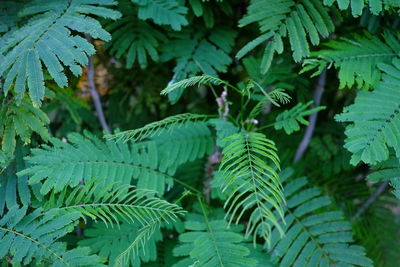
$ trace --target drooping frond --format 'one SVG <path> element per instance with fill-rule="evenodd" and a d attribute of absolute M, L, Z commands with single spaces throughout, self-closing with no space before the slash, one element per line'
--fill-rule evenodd
<path fill-rule="evenodd" d="M 0 137 L 2 140 L 2 150 L 8 155 L 12 155 L 15 149 L 17 137 L 18 137 L 26 144 L 30 143 L 32 134 L 36 132 L 43 140 L 48 141 L 50 138 L 47 127 L 50 121 L 46 113 L 38 108 L 34 107 L 28 98 L 24 97 L 19 105 L 13 100 L 8 103 L 1 106 L 0 111 Z"/>
<path fill-rule="evenodd" d="M 146 138 L 150 138 L 159 135 L 166 130 L 171 129 L 172 131 L 175 127 L 171 126 L 182 126 L 183 123 L 190 121 L 199 121 L 204 120 L 210 117 L 210 115 L 195 114 L 187 113 L 175 115 L 166 118 L 160 121 L 158 121 L 147 124 L 141 128 L 132 130 L 125 131 L 105 136 L 108 139 L 114 139 L 125 142 L 129 140 L 133 142 L 137 142 Z"/>
<path fill-rule="evenodd" d="M 325 0 L 323 1 L 325 5 L 332 6 L 336 1 L 339 8 L 339 9 L 344 10 L 348 9 L 349 7 L 351 8 L 351 12 L 354 17 L 357 17 L 361 15 L 363 10 L 366 6 L 368 6 L 371 13 L 375 15 L 379 15 L 383 9 L 388 9 L 391 7 L 400 7 L 400 3 L 397 2 L 399 1 L 383 0 L 367 0 L 369 1 L 363 0 Z"/>
<path fill-rule="evenodd" d="M 172 39 L 163 46 L 163 53 L 160 60 L 164 61 L 175 60 L 177 64 L 173 70 L 174 75 L 169 84 L 172 84 L 188 77 L 200 74 L 207 74 L 217 78 L 217 72 L 226 72 L 228 67 L 232 60 L 228 54 L 230 53 L 234 44 L 235 32 L 229 29 L 221 27 L 219 28 L 213 28 L 210 32 L 203 28 L 196 28 L 190 30 L 184 30 L 178 33 L 171 35 Z M 171 92 L 168 96 L 171 102 L 174 103 L 179 99 L 185 88 L 179 88 Z"/>
<path fill-rule="evenodd" d="M 307 189 L 307 179 L 303 177 L 290 181 L 284 186 L 286 199 L 285 216 L 286 225 L 284 227 L 285 235 L 282 239 L 279 229 L 274 229 L 271 238 L 270 252 L 272 256 L 272 260 L 276 262 L 281 266 L 293 266 L 297 267 L 308 266 L 373 266 L 372 261 L 365 256 L 364 248 L 353 244 L 353 239 L 351 229 L 351 224 L 345 220 L 342 213 L 331 208 L 331 201 L 328 197 L 322 196 L 320 190 L 314 187 Z"/>
<path fill-rule="evenodd" d="M 84 219 L 88 217 L 94 220 L 101 220 L 107 225 L 119 224 L 121 220 L 127 223 L 136 223 L 142 227 L 148 224 L 148 222 L 155 220 L 160 217 L 166 217 L 172 220 L 183 213 L 182 209 L 176 205 L 160 199 L 154 196 L 155 192 L 150 190 L 138 189 L 128 185 L 116 185 L 111 183 L 104 185 L 104 181 L 97 181 L 95 179 L 80 187 L 76 187 L 70 192 L 67 188 L 58 194 L 53 192 L 48 201 L 44 204 L 44 208 L 49 209 L 57 209 L 62 213 L 79 212 Z"/>
<path fill-rule="evenodd" d="M 138 17 L 143 20 L 151 19 L 155 23 L 161 25 L 169 25 L 173 30 L 180 31 L 182 26 L 189 24 L 185 17 L 187 12 L 187 8 L 181 5 L 180 1 L 172 0 L 130 0 L 134 3 L 138 4 L 139 7 L 138 12 Z"/>
<path fill-rule="evenodd" d="M 25 148 L 18 144 L 15 155 L 15 159 L 11 162 L 7 164 L 5 168 L 0 169 L 0 216 L 2 216 L 5 211 L 5 207 L 9 210 L 15 206 L 28 206 L 31 202 L 32 195 L 28 183 L 27 177 L 23 176 L 17 177 L 16 172 L 21 170 L 25 168 L 25 164 L 22 158 L 24 154 L 26 154 Z"/>
<path fill-rule="evenodd" d="M 194 86 L 206 85 L 222 85 L 220 84 L 228 85 L 226 82 L 218 78 L 208 75 L 204 74 L 200 76 L 195 76 L 185 79 L 176 82 L 167 86 L 166 88 L 161 91 L 161 94 L 168 94 L 180 88 L 186 89 L 186 88 Z"/>
<path fill-rule="evenodd" d="M 174 256 L 182 256 L 186 257 L 173 265 L 173 267 L 196 266 L 230 267 L 237 266 L 257 266 L 258 261 L 249 257 L 250 250 L 241 244 L 244 240 L 242 234 L 236 232 L 231 229 L 227 229 L 229 224 L 222 220 L 213 220 L 204 222 L 199 220 L 187 220 L 185 223 L 186 232 L 180 234 L 179 239 L 181 244 L 174 248 Z"/>
<path fill-rule="evenodd" d="M 373 165 L 377 163 L 388 159 L 389 155 L 389 146 L 395 150 L 397 157 L 400 157 L 400 63 L 400 59 L 393 59 L 392 65 L 385 64 L 381 64 L 380 67 L 384 72 L 382 79 L 373 92 L 359 92 L 355 100 L 354 104 L 345 108 L 343 113 L 336 116 L 336 120 L 342 122 L 351 122 L 352 124 L 347 127 L 345 132 L 348 138 L 345 141 L 345 148 L 349 150 L 352 154 L 351 164 L 355 165 L 361 161 Z"/>
<path fill-rule="evenodd" d="M 366 32 L 362 35 L 352 35 L 352 39 L 346 38 L 342 38 L 338 40 L 333 40 L 323 44 L 328 48 L 311 53 L 312 58 L 305 60 L 303 70 L 301 71 L 308 71 L 313 69 L 317 69 L 313 75 L 319 74 L 324 68 L 333 64 L 338 70 L 338 77 L 340 81 L 340 88 L 348 87 L 351 88 L 354 84 L 359 88 L 368 89 L 375 86 L 379 81 L 381 77 L 381 70 L 377 67 L 379 63 L 386 63 L 390 64 L 393 57 L 397 56 L 400 49 L 400 42 L 397 37 L 399 33 L 393 33 L 387 32 L 380 38 Z"/>
<path fill-rule="evenodd" d="M 141 227 L 137 224 L 129 224 L 123 223 L 118 228 L 114 227 L 112 228 L 108 227 L 103 223 L 97 223 L 93 225 L 93 228 L 85 229 L 85 239 L 79 241 L 79 245 L 89 247 L 94 253 L 98 253 L 102 257 L 106 257 L 111 267 L 115 265 L 115 261 L 119 254 L 123 252 L 135 239 Z M 125 266 L 130 266 L 134 267 L 139 266 L 141 262 L 155 261 L 157 257 L 157 250 L 156 243 L 162 239 L 161 230 L 157 230 L 146 242 L 144 246 L 140 247 L 136 257 L 131 257 Z"/>
<path fill-rule="evenodd" d="M 111 38 L 110 34 L 104 30 L 99 22 L 91 16 L 115 19 L 119 17 L 120 13 L 106 7 L 117 4 L 112 0 L 91 1 L 81 0 L 62 1 L 56 0 L 35 0 L 27 4 L 18 14 L 29 19 L 23 26 L 7 34 L 0 47 L 0 55 L 5 55 L 0 63 L 0 76 L 4 77 L 6 81 L 3 90 L 7 92 L 13 84 L 15 92 L 20 96 L 29 88 L 29 94 L 34 104 L 39 106 L 44 96 L 45 89 L 44 82 L 43 66 L 45 66 L 51 76 L 60 87 L 66 86 L 68 82 L 64 70 L 64 66 L 68 67 L 75 76 L 81 74 L 81 68 L 88 63 L 88 56 L 95 53 L 94 47 L 77 33 L 85 34 L 107 41 Z"/>
<path fill-rule="evenodd" d="M 30 213 L 27 213 L 27 208 L 22 208 L 14 207 L 5 215 L 0 219 L 0 241 L 1 245 L 0 254 L 0 259 L 7 255 L 15 263 L 19 263 L 28 264 L 34 260 L 47 262 L 50 261 L 51 265 L 56 267 L 67 266 L 103 266 L 98 256 L 89 255 L 90 251 L 86 248 L 79 248 L 66 251 L 62 243 L 56 241 L 73 230 L 75 223 L 79 217 L 79 213 L 75 212 L 70 213 L 60 216 L 55 209 L 43 214 L 41 209 L 37 209 Z"/>
<path fill-rule="evenodd" d="M 159 58 L 158 48 L 161 42 L 166 40 L 164 35 L 154 27 L 148 23 L 134 17 L 135 10 L 132 3 L 128 0 L 120 1 L 118 7 L 122 14 L 122 18 L 107 25 L 106 30 L 110 32 L 112 37 L 111 41 L 106 43 L 106 47 L 109 51 L 112 54 L 117 58 L 126 57 L 126 67 L 131 69 L 136 60 L 142 69 L 148 66 L 148 57 L 157 62 Z"/>
<path fill-rule="evenodd" d="M 239 22 L 241 27 L 256 22 L 258 23 L 261 35 L 243 47 L 236 55 L 239 59 L 257 46 L 265 42 L 267 43 L 261 64 L 261 72 L 266 73 L 270 67 L 275 51 L 279 54 L 283 52 L 284 46 L 282 38 L 288 36 L 293 54 L 294 61 L 298 62 L 303 58 L 308 56 L 310 51 L 309 46 L 309 41 L 314 45 L 318 45 L 320 41 L 320 36 L 327 38 L 330 32 L 334 31 L 334 24 L 327 11 L 320 0 L 303 0 L 299 1 L 289 0 L 252 0 L 248 8 L 247 13 Z"/>
<path fill-rule="evenodd" d="M 282 207 L 284 203 L 283 189 L 277 172 L 280 168 L 279 159 L 276 153 L 277 150 L 273 141 L 266 138 L 263 134 L 250 132 L 251 133 L 238 133 L 226 138 L 226 140 L 232 142 L 222 150 L 223 158 L 220 167 L 224 180 L 223 190 L 229 189 L 234 191 L 225 203 L 227 210 L 227 217 L 229 217 L 229 222 L 239 222 L 246 211 L 251 211 L 246 230 L 246 236 L 254 234 L 254 239 L 258 234 L 268 240 L 270 235 L 271 227 L 275 225 L 279 230 L 284 222 L 278 222 L 283 215 Z"/>
<path fill-rule="evenodd" d="M 67 137 L 70 143 L 63 142 L 57 139 L 52 139 L 52 146 L 45 145 L 41 148 L 32 149 L 30 156 L 25 158 L 30 166 L 17 174 L 20 175 L 28 175 L 30 184 L 36 184 L 43 181 L 41 188 L 41 193 L 46 195 L 52 188 L 57 192 L 62 190 L 67 186 L 74 187 L 78 185 L 80 180 L 87 182 L 94 178 L 101 179 L 105 179 L 105 183 L 112 183 L 117 182 L 123 184 L 132 184 L 133 179 L 137 180 L 137 188 L 154 190 L 163 195 L 166 185 L 171 185 L 173 181 L 168 169 L 160 170 L 160 163 L 158 157 L 158 150 L 156 144 L 153 142 L 134 144 L 110 141 L 104 142 L 93 136 L 88 135 L 84 136 L 77 134 L 71 134 Z"/>
<path fill-rule="evenodd" d="M 145 22 L 138 20 L 130 16 L 117 21 L 111 24 L 106 29 L 112 33 L 112 40 L 107 43 L 110 53 L 116 56 L 116 58 L 121 58 L 123 55 L 126 59 L 126 68 L 132 68 L 134 63 L 137 61 L 141 68 L 146 68 L 148 64 L 148 55 L 153 61 L 158 61 L 159 57 L 157 49 L 161 41 L 165 38 L 163 34 Z"/>
<path fill-rule="evenodd" d="M 286 110 L 278 115 L 274 124 L 274 128 L 277 130 L 284 129 L 286 133 L 290 135 L 292 133 L 301 129 L 299 123 L 307 126 L 309 123 L 304 117 L 320 111 L 326 108 L 323 106 L 312 108 L 307 110 L 308 107 L 313 104 L 313 100 L 305 104 L 299 102 L 296 106 L 289 110 Z"/>
<path fill-rule="evenodd" d="M 147 225 L 143 227 L 138 231 L 134 240 L 130 242 L 129 246 L 127 247 L 116 257 L 114 267 L 122 267 L 127 265 L 133 259 L 137 257 L 141 252 L 145 250 L 146 245 L 153 237 L 156 232 L 160 229 L 161 223 L 165 218 L 161 217 Z"/>
<path fill-rule="evenodd" d="M 184 163 L 193 161 L 196 159 L 201 158 L 212 153 L 214 146 L 214 142 L 212 134 L 206 122 L 197 121 L 197 122 L 188 121 L 188 122 L 177 124 L 163 130 L 157 135 L 151 138 L 158 146 L 160 162 L 160 169 L 164 166 L 171 169 L 175 169 Z"/>

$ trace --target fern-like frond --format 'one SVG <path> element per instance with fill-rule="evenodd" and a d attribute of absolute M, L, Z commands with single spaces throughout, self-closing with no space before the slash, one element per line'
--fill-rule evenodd
<path fill-rule="evenodd" d="M 7 34 L 6 38 L 0 47 L 0 55 L 4 56 L 0 63 L 0 76 L 4 77 L 6 81 L 3 89 L 6 93 L 14 83 L 14 90 L 20 97 L 29 87 L 29 94 L 35 106 L 39 106 L 44 96 L 45 89 L 44 84 L 43 63 L 51 76 L 60 87 L 66 86 L 68 82 L 64 70 L 64 66 L 68 67 L 74 75 L 80 75 L 83 67 L 88 63 L 88 56 L 95 53 L 94 47 L 77 33 L 87 34 L 95 38 L 107 41 L 111 38 L 110 34 L 103 29 L 100 23 L 90 16 L 117 19 L 120 13 L 106 7 L 117 4 L 112 0 L 91 1 L 81 0 L 62 1 L 56 0 L 36 0 L 29 3 L 19 12 L 19 16 L 30 19 L 21 28 L 13 29 L 11 33 Z"/>
<path fill-rule="evenodd" d="M 288 36 L 294 59 L 297 63 L 303 58 L 308 56 L 310 51 L 309 46 L 309 41 L 314 45 L 318 45 L 320 41 L 320 36 L 326 38 L 334 29 L 334 24 L 327 11 L 320 0 L 303 0 L 299 1 L 289 0 L 252 0 L 248 8 L 247 13 L 240 21 L 240 26 L 242 27 L 252 23 L 257 22 L 261 33 L 259 37 L 245 45 L 236 55 L 239 59 L 257 46 L 263 43 L 267 42 L 263 57 L 261 64 L 261 72 L 266 73 L 270 67 L 275 53 L 282 53 L 284 49 L 282 38 Z"/>
<path fill-rule="evenodd" d="M 162 171 L 162 166 L 168 167 L 170 169 L 175 169 L 186 162 L 190 162 L 203 157 L 212 153 L 214 146 L 214 140 L 211 132 L 206 122 L 196 121 L 197 122 L 188 121 L 188 122 L 176 124 L 159 132 L 159 134 L 151 138 L 157 145 L 159 153 L 160 163 L 160 168 Z"/>
<path fill-rule="evenodd" d="M 138 12 L 138 17 L 143 20 L 150 19 L 155 23 L 161 25 L 169 25 L 173 30 L 180 31 L 182 27 L 188 24 L 188 22 L 185 16 L 187 12 L 187 8 L 181 5 L 180 1 L 172 0 L 130 0 L 134 3 L 138 4 L 139 7 Z"/>
<path fill-rule="evenodd" d="M 29 184 L 37 184 L 42 181 L 41 193 L 46 195 L 52 188 L 57 192 L 61 191 L 67 186 L 74 187 L 78 185 L 81 180 L 87 182 L 94 178 L 101 179 L 105 179 L 105 183 L 112 183 L 117 182 L 123 184 L 132 184 L 133 179 L 137 180 L 137 188 L 154 190 L 163 195 L 166 185 L 172 185 L 173 179 L 169 174 L 169 170 L 164 167 L 164 171 L 159 170 L 160 163 L 158 157 L 158 152 L 156 144 L 152 142 L 133 144 L 112 141 L 104 142 L 95 137 L 88 134 L 84 136 L 77 134 L 71 134 L 67 137 L 70 143 L 63 142 L 57 139 L 52 139 L 52 146 L 45 145 L 41 148 L 32 149 L 30 156 L 25 158 L 30 166 L 24 170 L 19 172 L 18 175 L 29 175 Z"/>
<path fill-rule="evenodd" d="M 400 42 L 397 37 L 399 33 L 393 33 L 387 32 L 380 38 L 366 32 L 362 35 L 354 35 L 350 38 L 342 38 L 338 40 L 330 41 L 324 44 L 328 49 L 320 50 L 311 54 L 313 58 L 305 60 L 303 66 L 303 72 L 314 69 L 318 69 L 313 75 L 319 74 L 324 68 L 333 64 L 338 70 L 338 77 L 340 81 L 339 88 L 350 87 L 356 84 L 358 88 L 367 89 L 375 86 L 379 81 L 381 77 L 381 71 L 378 67 L 378 63 L 385 63 L 390 64 L 392 59 L 399 54 L 400 46 Z"/>
<path fill-rule="evenodd" d="M 17 145 L 15 156 L 15 159 L 7 164 L 5 168 L 0 170 L 0 216 L 2 216 L 5 211 L 5 207 L 9 210 L 15 206 L 28 206 L 31 202 L 32 195 L 28 183 L 27 176 L 22 176 L 18 177 L 15 173 L 25 168 L 25 163 L 22 158 L 27 151 L 22 145 Z"/>
<path fill-rule="evenodd" d="M 57 210 L 52 210 L 43 214 L 42 209 L 37 209 L 30 213 L 27 213 L 27 208 L 22 208 L 14 207 L 7 212 L 0 220 L 0 244 L 1 242 L 0 255 L 1 258 L 8 255 L 14 263 L 18 263 L 29 264 L 33 260 L 51 262 L 51 266 L 59 267 L 64 266 L 101 266 L 99 257 L 93 255 L 89 255 L 89 250 L 86 248 L 79 248 L 67 251 L 62 244 L 58 240 L 74 229 L 75 223 L 79 217 L 79 212 L 73 212 L 59 216 Z"/>
<path fill-rule="evenodd" d="M 98 181 L 94 179 L 82 186 L 75 187 L 71 193 L 67 188 L 58 194 L 53 192 L 50 197 L 49 201 L 44 204 L 44 208 L 49 209 L 57 208 L 62 213 L 79 212 L 84 220 L 88 217 L 94 220 L 100 220 L 107 225 L 119 224 L 121 220 L 127 223 L 137 223 L 142 226 L 146 226 L 149 221 L 153 221 L 162 216 L 166 217 L 172 220 L 184 212 L 179 206 L 152 196 L 156 193 L 150 190 L 141 189 L 137 189 L 131 186 L 109 184 L 103 185 L 103 181 Z"/>
<path fill-rule="evenodd" d="M 278 130 L 284 129 L 286 133 L 290 135 L 292 133 L 301 129 L 299 123 L 307 126 L 309 123 L 304 117 L 320 111 L 325 109 L 324 106 L 308 109 L 307 108 L 313 104 L 313 100 L 305 104 L 299 102 L 296 106 L 289 110 L 286 110 L 278 115 L 274 124 L 274 128 Z"/>
<path fill-rule="evenodd" d="M 116 262 L 115 261 L 119 254 L 123 252 L 136 238 L 141 228 L 139 224 L 130 224 L 122 223 L 117 229 L 116 227 L 112 228 L 108 227 L 103 223 L 95 223 L 92 228 L 86 229 L 84 233 L 85 239 L 79 241 L 79 245 L 89 247 L 94 252 L 99 254 L 100 256 L 108 258 L 109 266 L 114 266 Z M 130 257 L 129 262 L 123 266 L 131 266 L 133 267 L 140 266 L 141 262 L 147 262 L 156 260 L 157 256 L 157 247 L 156 243 L 162 239 L 161 231 L 157 230 L 145 244 L 146 246 L 140 247 L 136 257 Z"/>
<path fill-rule="evenodd" d="M 228 55 L 232 49 L 236 33 L 230 29 L 224 28 L 213 28 L 210 32 L 203 28 L 196 27 L 191 30 L 184 30 L 178 33 L 171 35 L 172 39 L 163 46 L 163 53 L 160 60 L 164 61 L 175 60 L 177 64 L 173 70 L 174 75 L 169 84 L 173 84 L 188 77 L 200 74 L 206 74 L 217 78 L 217 72 L 226 72 L 229 64 L 233 61 L 229 55 Z M 178 88 L 171 92 L 168 96 L 171 102 L 174 103 L 179 99 L 185 88 Z"/>
<path fill-rule="evenodd" d="M 185 227 L 187 231 L 179 236 L 181 244 L 174 248 L 174 256 L 184 256 L 185 258 L 173 265 L 173 267 L 194 266 L 218 266 L 222 267 L 245 266 L 256 266 L 258 261 L 249 257 L 250 250 L 241 244 L 244 240 L 242 234 L 236 232 L 231 229 L 228 229 L 228 224 L 222 220 L 213 220 L 209 221 L 193 220 L 194 219 L 185 221 Z"/>
<path fill-rule="evenodd" d="M 268 104 L 272 104 L 276 106 L 280 107 L 279 103 L 284 104 L 288 104 L 286 103 L 290 102 L 291 97 L 281 89 L 278 88 L 268 93 L 263 90 L 264 95 L 261 99 L 253 108 L 250 112 L 248 116 L 248 119 L 253 119 L 257 117 L 265 108 Z M 259 98 L 259 95 L 253 94 L 255 95 L 251 95 L 255 98 Z"/>
<path fill-rule="evenodd" d="M 0 111 L 0 137 L 2 140 L 2 150 L 8 155 L 12 155 L 15 150 L 17 136 L 26 144 L 30 143 L 31 139 L 31 135 L 35 132 L 46 142 L 51 138 L 48 132 L 47 125 L 50 121 L 46 113 L 38 108 L 34 107 L 28 98 L 24 97 L 19 105 L 13 100 L 8 103 L 1 106 Z"/>
<path fill-rule="evenodd" d="M 105 136 L 105 138 L 110 139 L 114 139 L 125 142 L 129 140 L 133 142 L 137 142 L 146 138 L 150 138 L 161 134 L 164 130 L 169 129 L 173 130 L 175 128 L 173 126 L 182 126 L 183 123 L 190 121 L 201 121 L 206 119 L 210 117 L 210 115 L 195 114 L 187 113 L 175 115 L 166 118 L 160 121 L 158 121 L 147 124 L 141 128 L 132 130 L 125 131 Z"/>
<path fill-rule="evenodd" d="M 351 164 L 355 165 L 361 161 L 373 165 L 389 158 L 389 146 L 395 150 L 397 157 L 400 157 L 400 59 L 395 58 L 392 62 L 392 65 L 385 64 L 381 64 L 380 67 L 384 72 L 382 79 L 373 92 L 359 92 L 353 105 L 345 108 L 343 113 L 335 117 L 337 121 L 353 123 L 347 127 L 345 132 L 348 138 L 345 141 L 345 148 L 349 150 L 352 154 Z"/>
<path fill-rule="evenodd" d="M 268 139 L 262 133 L 247 133 L 245 132 L 232 135 L 224 140 L 232 142 L 222 150 L 223 158 L 219 169 L 224 177 L 224 182 L 223 189 L 233 190 L 234 192 L 225 203 L 230 224 L 233 220 L 238 223 L 246 211 L 252 211 L 246 229 L 246 236 L 254 234 L 255 239 L 257 234 L 268 240 L 272 226 L 274 226 L 280 229 L 283 222 L 278 221 L 283 215 L 282 207 L 284 203 L 283 191 L 277 171 L 280 169 L 279 160 L 274 142 Z M 277 212 L 277 217 L 273 212 Z"/>
<path fill-rule="evenodd" d="M 130 69 L 137 60 L 141 68 L 146 68 L 148 64 L 148 56 L 154 61 L 158 61 L 159 55 L 158 48 L 161 42 L 167 40 L 161 32 L 151 25 L 144 21 L 138 19 L 131 15 L 135 12 L 129 0 L 125 1 L 120 1 L 118 7 L 124 16 L 120 19 L 107 25 L 106 30 L 110 32 L 112 36 L 112 40 L 106 43 L 106 47 L 112 55 L 113 55 L 117 58 L 126 57 L 126 67 Z"/>
<path fill-rule="evenodd" d="M 161 94 L 168 94 L 180 88 L 186 89 L 186 88 L 194 86 L 207 85 L 205 86 L 214 85 L 222 85 L 220 84 L 226 85 L 232 87 L 228 83 L 218 78 L 208 75 L 205 74 L 200 76 L 195 76 L 185 79 L 181 80 L 169 85 L 164 89 L 161 92 Z"/>
<path fill-rule="evenodd" d="M 351 8 L 351 12 L 354 17 L 357 17 L 361 15 L 364 8 L 368 6 L 371 13 L 375 15 L 379 15 L 384 9 L 388 9 L 392 7 L 400 7 L 400 3 L 397 2 L 399 1 L 383 0 L 367 0 L 369 1 L 363 0 L 325 0 L 323 1 L 325 5 L 332 6 L 336 1 L 339 8 L 339 9 L 344 10 L 348 9 L 349 7 Z"/>
<path fill-rule="evenodd" d="M 281 237 L 280 230 L 274 229 L 271 237 L 270 252 L 273 260 L 281 266 L 311 266 L 373 266 L 372 261 L 365 256 L 364 248 L 353 244 L 353 240 L 350 223 L 345 220 L 342 213 L 331 208 L 331 201 L 328 197 L 322 196 L 320 190 L 314 187 L 307 189 L 307 179 L 303 177 L 290 181 L 284 186 L 286 199 L 285 216 L 286 225 L 284 226 L 285 236 Z"/>

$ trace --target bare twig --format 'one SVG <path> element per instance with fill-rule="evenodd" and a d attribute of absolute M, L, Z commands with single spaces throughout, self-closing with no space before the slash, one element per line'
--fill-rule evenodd
<path fill-rule="evenodd" d="M 293 162 L 295 163 L 299 161 L 303 156 L 308 147 L 312 137 L 315 128 L 318 115 L 318 113 L 314 113 L 309 116 L 309 124 L 306 129 L 306 131 L 300 144 L 299 145 L 294 158 Z M 322 95 L 324 91 L 325 87 L 326 79 L 326 69 L 321 72 L 321 73 L 318 79 L 318 80 L 314 93 L 314 98 L 315 106 L 319 106 L 321 101 Z"/>
<path fill-rule="evenodd" d="M 361 216 L 368 208 L 373 202 L 375 202 L 378 197 L 383 193 L 387 186 L 389 182 L 390 181 L 385 181 L 381 183 L 377 189 L 363 204 L 352 218 L 352 220 L 354 220 Z"/>
<path fill-rule="evenodd" d="M 93 100 L 96 112 L 97 115 L 100 123 L 104 131 L 108 132 L 106 133 L 111 133 L 111 131 L 108 125 L 104 114 L 102 105 L 99 94 L 96 87 L 94 80 L 94 73 L 95 73 L 93 61 L 93 57 L 91 55 L 89 58 L 89 63 L 87 69 L 87 75 L 88 85 L 90 89 L 90 93 Z"/>

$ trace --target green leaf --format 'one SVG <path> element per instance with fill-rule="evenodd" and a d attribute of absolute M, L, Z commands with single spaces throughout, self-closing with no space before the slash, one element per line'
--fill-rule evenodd
<path fill-rule="evenodd" d="M 172 266 L 175 267 L 188 266 L 188 262 L 196 265 L 193 266 L 223 266 L 227 267 L 234 266 L 257 266 L 257 260 L 249 258 L 250 250 L 241 244 L 244 240 L 242 235 L 227 228 L 228 224 L 222 220 L 215 220 L 203 222 L 193 219 L 186 220 L 185 224 L 186 232 L 179 235 L 179 239 L 181 244 L 174 248 L 174 256 L 184 256 L 186 257 Z"/>
<path fill-rule="evenodd" d="M 187 7 L 181 6 L 179 2 L 175 0 L 130 0 L 134 3 L 138 4 L 139 7 L 138 12 L 138 17 L 143 20 L 150 19 L 154 21 L 154 23 L 161 25 L 169 25 L 173 30 L 180 31 L 182 27 L 188 24 L 188 22 L 185 17 L 187 11 Z"/>
<path fill-rule="evenodd" d="M 385 64 L 381 64 L 380 67 L 384 72 L 382 79 L 373 92 L 359 92 L 355 100 L 354 104 L 345 108 L 343 113 L 336 116 L 335 119 L 341 122 L 349 122 L 351 123 L 346 129 L 347 138 L 345 141 L 345 148 L 349 150 L 352 154 L 351 164 L 355 165 L 361 161 L 373 165 L 379 162 L 386 161 L 389 157 L 389 146 L 395 150 L 397 157 L 400 157 L 400 109 L 399 105 L 400 101 L 400 60 L 396 58 L 392 60 L 392 65 Z"/>
<path fill-rule="evenodd" d="M 20 209 L 13 207 L 0 220 L 0 241 L 2 245 L 0 249 L 0 257 L 2 258 L 7 254 L 11 256 L 11 260 L 16 263 L 20 262 L 24 264 L 29 264 L 34 259 L 47 261 L 53 266 L 57 267 L 66 266 L 103 266 L 99 257 L 94 255 L 89 255 L 90 251 L 86 248 L 79 248 L 68 250 L 57 240 L 73 230 L 76 222 L 79 217 L 79 213 L 71 213 L 60 216 L 53 210 L 43 214 L 41 209 L 37 209 L 28 214 L 26 207 Z"/>
<path fill-rule="evenodd" d="M 0 46 L 0 57 L 3 57 L 0 63 L 0 73 L 7 81 L 3 89 L 6 93 L 14 82 L 15 91 L 21 100 L 27 86 L 29 90 L 29 94 L 35 106 L 40 106 L 44 96 L 44 79 L 42 63 L 46 66 L 50 74 L 59 86 L 63 87 L 68 84 L 63 65 L 69 68 L 73 74 L 78 75 L 82 72 L 81 68 L 88 63 L 87 57 L 95 53 L 94 47 L 75 32 L 89 35 L 94 38 L 98 38 L 105 41 L 110 40 L 110 34 L 103 29 L 98 21 L 90 16 L 116 19 L 120 17 L 120 13 L 103 6 L 113 6 L 116 2 L 108 0 L 94 3 L 83 0 L 67 1 L 61 3 L 57 0 L 36 0 L 28 2 L 19 13 L 19 17 L 28 18 L 22 27 L 14 28 L 3 37 L 4 41 Z"/>
<path fill-rule="evenodd" d="M 321 195 L 320 190 L 314 187 L 310 188 L 307 186 L 308 182 L 306 178 L 302 177 L 297 179 L 290 179 L 284 187 L 287 204 L 285 208 L 285 218 L 286 224 L 284 228 L 285 235 L 282 239 L 280 229 L 274 229 L 271 238 L 270 250 L 272 255 L 272 260 L 282 266 L 327 266 L 331 265 L 342 266 L 373 266 L 372 261 L 366 257 L 364 248 L 353 244 L 353 240 L 352 236 L 350 223 L 345 220 L 342 213 L 332 208 L 330 199 Z"/>
<path fill-rule="evenodd" d="M 222 150 L 223 158 L 219 170 L 223 176 L 223 190 L 233 190 L 233 192 L 229 197 L 224 206 L 227 208 L 227 216 L 229 219 L 229 223 L 234 222 L 239 223 L 245 211 L 250 211 L 250 215 L 246 230 L 246 237 L 253 235 L 255 240 L 257 234 L 268 241 L 270 237 L 272 225 L 280 229 L 284 222 L 278 221 L 283 215 L 283 210 L 284 200 L 281 183 L 277 173 L 280 169 L 279 160 L 274 142 L 268 139 L 262 133 L 248 133 L 244 132 L 229 136 L 224 140 L 231 142 Z"/>
<path fill-rule="evenodd" d="M 291 134 L 296 131 L 300 131 L 300 123 L 307 126 L 309 123 L 304 117 L 320 111 L 325 109 L 326 107 L 322 106 L 310 109 L 306 109 L 313 104 L 313 100 L 305 104 L 299 102 L 296 106 L 289 110 L 286 110 L 278 115 L 274 124 L 274 128 L 277 130 L 284 129 L 287 134 Z"/>

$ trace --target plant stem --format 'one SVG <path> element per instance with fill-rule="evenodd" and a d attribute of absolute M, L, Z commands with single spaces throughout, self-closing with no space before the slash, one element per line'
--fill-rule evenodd
<path fill-rule="evenodd" d="M 110 134 L 111 132 L 110 128 L 106 120 L 103 109 L 100 97 L 95 84 L 94 80 L 95 72 L 93 60 L 93 56 L 89 56 L 89 61 L 87 69 L 87 79 L 90 92 L 95 107 L 96 113 L 100 123 L 103 130 Z M 91 42 L 91 38 L 87 36 L 88 41 Z"/>
<path fill-rule="evenodd" d="M 383 193 L 387 186 L 389 182 L 390 181 L 385 181 L 381 183 L 377 189 L 363 204 L 358 210 L 355 215 L 350 219 L 353 220 L 354 220 L 361 216 L 368 208 L 373 202 L 375 202 L 378 197 Z"/>
<path fill-rule="evenodd" d="M 293 163 L 295 163 L 299 161 L 303 156 L 308 147 L 312 137 L 315 128 L 318 115 L 318 113 L 314 113 L 309 116 L 309 124 L 306 129 L 306 131 L 301 142 L 298 147 L 294 158 Z M 319 106 L 321 101 L 322 95 L 324 91 L 326 82 L 326 69 L 324 69 L 321 73 L 318 79 L 318 82 L 314 92 L 314 96 L 315 106 Z"/>

